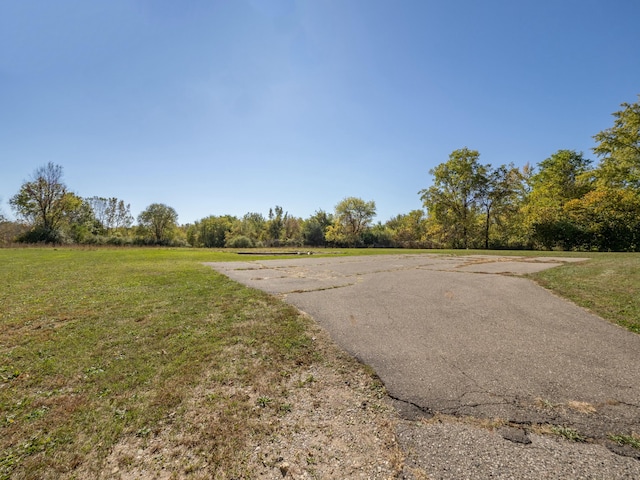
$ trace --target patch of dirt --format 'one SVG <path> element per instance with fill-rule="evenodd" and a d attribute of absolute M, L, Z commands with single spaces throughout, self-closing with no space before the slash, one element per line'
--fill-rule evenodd
<path fill-rule="evenodd" d="M 198 446 L 207 435 L 207 430 L 192 427 L 206 424 L 217 413 L 206 408 L 206 388 L 198 387 L 181 420 L 184 429 L 175 422 L 147 436 L 126 438 L 114 447 L 104 463 L 99 478 L 128 480 L 141 479 L 237 479 L 241 478 L 280 479 L 313 479 L 346 478 L 386 479 L 401 478 L 404 457 L 397 443 L 395 431 L 397 416 L 380 381 L 361 364 L 337 348 L 321 328 L 313 325 L 309 328 L 323 360 L 301 368 L 295 374 L 283 380 L 282 390 L 286 392 L 286 411 L 256 406 L 256 414 L 262 424 L 268 424 L 270 434 L 248 439 L 243 452 L 233 452 L 239 463 L 232 473 L 210 463 L 206 456 L 198 453 Z M 76 472 L 80 478 L 90 478 L 89 472 Z M 248 390 L 245 395 L 257 395 Z"/>
<path fill-rule="evenodd" d="M 313 378 L 312 382 L 294 389 L 291 399 L 294 410 L 279 421 L 277 433 L 265 442 L 254 445 L 247 465 L 256 478 L 355 478 L 388 479 L 397 477 L 402 467 L 402 455 L 396 443 L 394 425 L 394 414 L 385 397 L 383 387 L 368 375 L 363 373 L 349 358 L 338 363 L 316 366 L 304 373 L 298 382 L 305 382 L 305 378 Z"/>

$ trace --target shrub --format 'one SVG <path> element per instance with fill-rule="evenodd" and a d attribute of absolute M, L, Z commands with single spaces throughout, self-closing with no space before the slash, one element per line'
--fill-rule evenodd
<path fill-rule="evenodd" d="M 61 244 L 70 243 L 69 239 L 60 230 L 41 227 L 42 226 L 36 226 L 18 237 L 18 242 L 23 243 L 38 243 Z"/>
<path fill-rule="evenodd" d="M 255 246 L 253 240 L 243 235 L 240 235 L 229 238 L 225 243 L 225 246 L 231 248 L 251 248 Z"/>

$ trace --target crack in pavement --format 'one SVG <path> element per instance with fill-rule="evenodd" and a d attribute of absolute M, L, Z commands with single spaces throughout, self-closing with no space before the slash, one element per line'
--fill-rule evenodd
<path fill-rule="evenodd" d="M 295 294 L 318 292 L 336 289 L 339 289 L 351 286 L 356 285 L 356 282 L 340 285 L 333 285 L 324 287 L 320 287 L 308 289 L 300 289 L 282 292 L 281 291 L 278 295 L 282 297 L 282 298 L 286 298 L 288 295 Z"/>

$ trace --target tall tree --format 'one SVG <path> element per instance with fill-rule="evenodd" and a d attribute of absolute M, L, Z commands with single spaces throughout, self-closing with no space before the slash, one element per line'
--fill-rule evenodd
<path fill-rule="evenodd" d="M 567 202 L 580 198 L 592 189 L 590 160 L 584 158 L 583 154 L 572 150 L 559 150 L 538 165 L 538 172 L 531 176 L 530 181 L 531 189 L 523 209 L 527 225 L 533 240 L 548 249 L 559 247 L 566 249 L 573 248 L 578 240 L 575 226 L 567 215 L 564 207 Z"/>
<path fill-rule="evenodd" d="M 11 198 L 9 202 L 16 214 L 28 223 L 31 229 L 23 239 L 28 242 L 64 242 L 63 226 L 68 226 L 68 220 L 74 216 L 74 211 L 81 207 L 82 203 L 77 196 L 68 191 L 67 187 L 63 181 L 63 168 L 50 162 L 46 166 L 40 167 L 35 170 L 30 180 L 25 182 L 21 187 L 19 192 Z"/>
<path fill-rule="evenodd" d="M 104 233 L 110 234 L 115 230 L 123 228 L 129 228 L 132 224 L 134 219 L 130 211 L 130 204 L 125 204 L 123 200 L 120 200 L 114 197 L 107 198 L 94 196 L 86 199 L 92 210 L 96 219 L 99 223 Z"/>
<path fill-rule="evenodd" d="M 250 212 L 245 214 L 242 218 L 234 222 L 231 231 L 227 236 L 224 246 L 233 247 L 245 247 L 261 245 L 265 237 L 267 221 L 262 213 L 254 212 Z"/>
<path fill-rule="evenodd" d="M 275 214 L 273 209 L 269 209 L 268 220 L 266 226 L 266 237 L 267 243 L 271 246 L 279 246 L 281 236 L 283 235 L 285 222 L 288 215 L 284 213 L 283 207 L 275 205 Z"/>
<path fill-rule="evenodd" d="M 302 219 L 298 218 L 287 213 L 284 217 L 283 234 L 281 238 L 281 245 L 294 246 L 302 246 L 304 241 L 303 230 L 303 224 Z"/>
<path fill-rule="evenodd" d="M 312 246 L 324 246 L 326 243 L 325 235 L 328 228 L 333 222 L 333 215 L 326 212 L 321 209 L 314 213 L 311 217 L 304 221 L 303 228 L 303 232 L 304 244 Z"/>
<path fill-rule="evenodd" d="M 390 233 L 392 242 L 394 245 L 405 248 L 418 248 L 424 245 L 426 230 L 426 224 L 425 211 L 421 210 L 413 210 L 407 214 L 400 214 L 387 221 L 385 225 L 387 231 Z"/>
<path fill-rule="evenodd" d="M 333 243 L 355 246 L 361 243 L 363 234 L 375 216 L 376 212 L 376 206 L 374 201 L 365 201 L 356 197 L 347 197 L 337 204 L 335 208 L 335 212 L 334 223 L 328 229 L 326 235 L 327 240 Z"/>
<path fill-rule="evenodd" d="M 631 189 L 599 187 L 591 191 L 580 198 L 568 201 L 564 207 L 565 211 L 579 236 L 576 240 L 576 246 L 589 250 L 596 249 L 602 251 L 640 251 L 640 196 Z"/>
<path fill-rule="evenodd" d="M 31 180 L 25 182 L 18 193 L 8 201 L 17 214 L 33 226 L 38 226 L 48 231 L 56 229 L 62 220 L 66 211 L 69 207 L 67 187 L 62 180 L 63 174 L 63 168 L 50 162 L 45 166 L 37 168 L 33 174 Z"/>
<path fill-rule="evenodd" d="M 125 204 L 123 200 L 119 200 L 114 197 L 109 199 L 109 213 L 111 222 L 110 225 L 111 230 L 118 229 L 128 229 L 133 223 L 134 219 L 130 210 L 130 204 Z"/>
<path fill-rule="evenodd" d="M 428 172 L 434 177 L 432 186 L 419 192 L 430 221 L 446 238 L 446 243 L 455 248 L 468 248 L 477 228 L 479 213 L 479 199 L 485 186 L 488 167 L 479 163 L 479 152 L 465 148 L 451 152 L 448 161 L 441 164 Z"/>
<path fill-rule="evenodd" d="M 65 212 L 64 219 L 64 225 L 74 243 L 84 243 L 90 238 L 100 232 L 100 226 L 89 203 L 84 199 L 69 192 L 68 199 L 69 209 Z"/>
<path fill-rule="evenodd" d="M 171 238 L 173 231 L 177 225 L 178 216 L 175 209 L 164 204 L 155 203 L 148 206 L 138 217 L 138 222 L 142 228 L 152 233 L 153 240 L 159 244 L 167 243 Z"/>
<path fill-rule="evenodd" d="M 626 103 L 621 104 L 622 110 L 612 113 L 615 118 L 613 127 L 596 134 L 594 138 L 599 144 L 593 149 L 597 156 L 601 158 L 601 162 L 596 171 L 598 182 L 608 187 L 621 188 L 633 188 L 640 193 L 640 94 L 639 101 L 632 104 Z"/>
<path fill-rule="evenodd" d="M 87 203 L 90 207 L 96 220 L 99 224 L 102 231 L 99 233 L 108 233 L 108 199 L 103 197 L 94 196 L 85 199 Z"/>
<path fill-rule="evenodd" d="M 487 171 L 484 179 L 479 182 L 478 200 L 484 215 L 484 247 L 488 250 L 490 243 L 490 232 L 492 226 L 499 226 L 503 224 L 503 221 L 515 214 L 520 205 L 520 201 L 524 192 L 524 181 L 522 173 L 512 164 L 507 166 L 502 165 L 494 169 L 487 165 Z"/>
<path fill-rule="evenodd" d="M 208 248 L 217 247 L 224 247 L 226 239 L 237 219 L 236 217 L 227 215 L 225 216 L 210 216 L 195 222 L 195 224 L 189 227 L 187 234 L 187 239 L 190 244 L 195 247 L 204 247 Z"/>

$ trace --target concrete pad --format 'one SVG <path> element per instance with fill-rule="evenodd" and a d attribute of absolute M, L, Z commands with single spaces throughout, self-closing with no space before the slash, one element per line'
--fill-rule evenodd
<path fill-rule="evenodd" d="M 245 284 L 274 293 L 309 314 L 325 328 L 342 348 L 373 368 L 384 382 L 392 398 L 424 414 L 436 413 L 489 419 L 496 418 L 522 425 L 545 423 L 568 426 L 604 444 L 609 433 L 640 433 L 640 336 L 622 329 L 551 293 L 527 279 L 516 276 L 578 260 L 564 257 L 510 257 L 426 255 L 308 258 L 289 260 L 249 262 L 253 269 L 247 269 L 246 263 L 213 263 L 213 268 Z"/>

